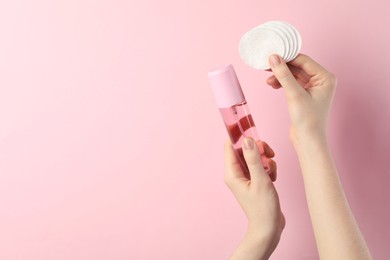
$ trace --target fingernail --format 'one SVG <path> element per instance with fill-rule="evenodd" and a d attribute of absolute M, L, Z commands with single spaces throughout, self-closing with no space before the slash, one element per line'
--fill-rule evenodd
<path fill-rule="evenodd" d="M 278 55 L 274 54 L 272 55 L 271 55 L 269 60 L 270 62 L 271 67 L 274 67 L 280 64 L 281 62 L 280 57 Z"/>
<path fill-rule="evenodd" d="M 248 150 L 252 150 L 254 147 L 254 143 L 252 139 L 247 137 L 246 136 L 243 142 L 244 148 Z"/>

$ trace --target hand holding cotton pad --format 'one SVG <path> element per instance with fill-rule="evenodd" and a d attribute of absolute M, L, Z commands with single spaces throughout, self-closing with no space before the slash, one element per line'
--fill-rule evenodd
<path fill-rule="evenodd" d="M 287 22 L 277 21 L 271 21 L 260 25 L 246 32 L 241 38 L 239 44 L 239 52 L 240 56 L 246 64 L 253 68 L 265 70 L 270 68 L 268 59 L 270 55 L 277 54 L 283 58 L 287 62 L 291 61 L 299 54 L 302 43 L 301 37 L 297 29 Z"/>

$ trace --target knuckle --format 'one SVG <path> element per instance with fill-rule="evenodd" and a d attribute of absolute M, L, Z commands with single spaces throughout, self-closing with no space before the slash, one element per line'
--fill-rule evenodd
<path fill-rule="evenodd" d="M 337 77 L 332 73 L 326 70 L 324 74 L 322 74 L 323 80 L 323 84 L 327 86 L 330 89 L 334 90 L 336 88 L 337 82 Z"/>
<path fill-rule="evenodd" d="M 330 82 L 333 87 L 336 87 L 337 83 L 337 78 L 333 73 L 329 72 L 328 77 Z"/>

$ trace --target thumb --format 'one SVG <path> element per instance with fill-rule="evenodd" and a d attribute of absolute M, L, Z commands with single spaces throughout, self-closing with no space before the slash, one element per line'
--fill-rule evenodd
<path fill-rule="evenodd" d="M 269 176 L 265 171 L 263 166 L 260 152 L 258 148 L 258 147 L 253 139 L 248 137 L 245 137 L 243 141 L 243 151 L 244 157 L 250 173 L 251 180 L 254 182 L 260 182 L 264 180 L 264 178 L 268 178 L 269 182 L 270 181 L 270 177 Z"/>
<path fill-rule="evenodd" d="M 285 91 L 287 98 L 291 98 L 298 97 L 304 94 L 306 92 L 303 88 L 297 81 L 291 72 L 284 60 L 279 56 L 275 54 L 274 54 L 270 56 L 269 61 L 272 71 L 279 82 L 285 90 Z"/>

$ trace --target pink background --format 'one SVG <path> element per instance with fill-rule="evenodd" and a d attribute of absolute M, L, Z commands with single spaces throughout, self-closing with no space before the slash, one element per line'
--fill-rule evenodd
<path fill-rule="evenodd" d="M 116 0 L 76 0 L 56 1 L 1 0 L 0 8 L 0 259 L 58 260 L 105 259 L 227 259 L 245 233 L 246 218 L 223 181 L 223 144 L 227 136 L 206 78 L 208 69 L 228 63 L 234 64 L 259 129 L 259 135 L 276 150 L 279 169 L 277 187 L 288 223 L 272 259 L 318 259 L 308 215 L 297 158 L 288 138 L 289 121 L 283 92 L 273 90 L 263 83 L 270 73 L 249 68 L 239 58 L 237 49 L 240 36 L 249 29 L 268 20 L 286 20 L 295 25 L 303 36 L 303 52 L 310 55 L 338 76 L 339 86 L 332 114 L 329 134 L 336 161 L 351 205 L 375 259 L 390 259 L 389 242 L 390 226 L 388 157 L 390 153 L 390 90 L 389 67 L 390 51 L 388 1 L 321 1 L 303 0 L 261 1 L 217 0 L 213 1 L 153 0 L 132 1 Z"/>

